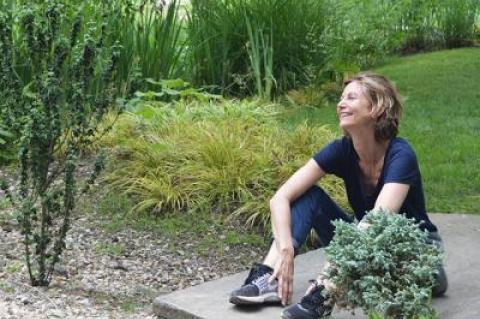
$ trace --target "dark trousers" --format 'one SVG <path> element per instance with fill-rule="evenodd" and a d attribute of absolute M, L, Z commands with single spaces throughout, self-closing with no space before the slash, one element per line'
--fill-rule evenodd
<path fill-rule="evenodd" d="M 340 219 L 350 223 L 354 222 L 354 218 L 347 214 L 318 186 L 313 186 L 308 190 L 291 205 L 291 221 L 293 244 L 296 251 L 298 251 L 299 247 L 305 242 L 308 235 L 313 228 L 318 236 L 320 247 L 328 246 L 334 235 L 334 227 L 331 222 Z M 437 296 L 441 295 L 446 291 L 448 284 L 444 268 L 441 266 L 438 272 L 435 276 L 435 284 L 433 290 L 433 296 Z M 428 241 L 443 250 L 443 242 L 437 231 L 429 234 Z"/>

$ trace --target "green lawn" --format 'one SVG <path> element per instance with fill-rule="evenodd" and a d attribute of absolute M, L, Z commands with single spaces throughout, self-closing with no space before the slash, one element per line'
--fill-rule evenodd
<path fill-rule="evenodd" d="M 386 75 L 395 81 L 401 93 L 406 99 L 404 116 L 401 124 L 400 135 L 410 141 L 417 153 L 424 181 L 428 210 L 432 212 L 457 212 L 480 213 L 480 48 L 469 48 L 467 49 L 451 50 L 396 58 L 375 71 Z M 291 114 L 288 119 L 288 124 L 294 124 L 307 119 L 313 123 L 329 124 L 336 130 L 335 107 L 326 107 L 322 109 L 305 108 Z"/>

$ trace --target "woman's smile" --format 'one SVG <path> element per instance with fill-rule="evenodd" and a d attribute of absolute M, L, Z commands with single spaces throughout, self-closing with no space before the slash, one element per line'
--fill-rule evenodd
<path fill-rule="evenodd" d="M 340 127 L 346 130 L 360 124 L 367 124 L 372 123 L 371 108 L 371 103 L 365 95 L 362 85 L 356 82 L 352 82 L 345 87 L 340 101 L 337 105 L 337 115 L 339 119 Z"/>

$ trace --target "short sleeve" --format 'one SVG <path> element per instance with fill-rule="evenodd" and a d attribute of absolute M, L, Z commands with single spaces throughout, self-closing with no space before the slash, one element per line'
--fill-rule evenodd
<path fill-rule="evenodd" d="M 412 149 L 408 147 L 402 147 L 392 153 L 387 164 L 387 168 L 385 174 L 384 183 L 398 183 L 411 185 L 415 183 L 418 179 L 420 175 L 416 156 Z"/>
<path fill-rule="evenodd" d="M 342 166 L 344 155 L 344 146 L 341 140 L 336 140 L 323 147 L 319 152 L 315 154 L 313 158 L 322 169 L 325 173 L 334 174 L 340 177 L 340 173 L 342 170 Z"/>

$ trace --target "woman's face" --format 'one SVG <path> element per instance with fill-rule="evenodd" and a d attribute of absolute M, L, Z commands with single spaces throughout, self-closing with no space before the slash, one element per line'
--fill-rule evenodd
<path fill-rule="evenodd" d="M 344 89 L 340 100 L 337 106 L 337 115 L 339 119 L 339 124 L 342 129 L 348 132 L 353 128 L 364 127 L 374 127 L 375 120 L 372 114 L 372 107 L 370 101 L 366 96 L 360 83 L 354 81 L 348 84 Z"/>

